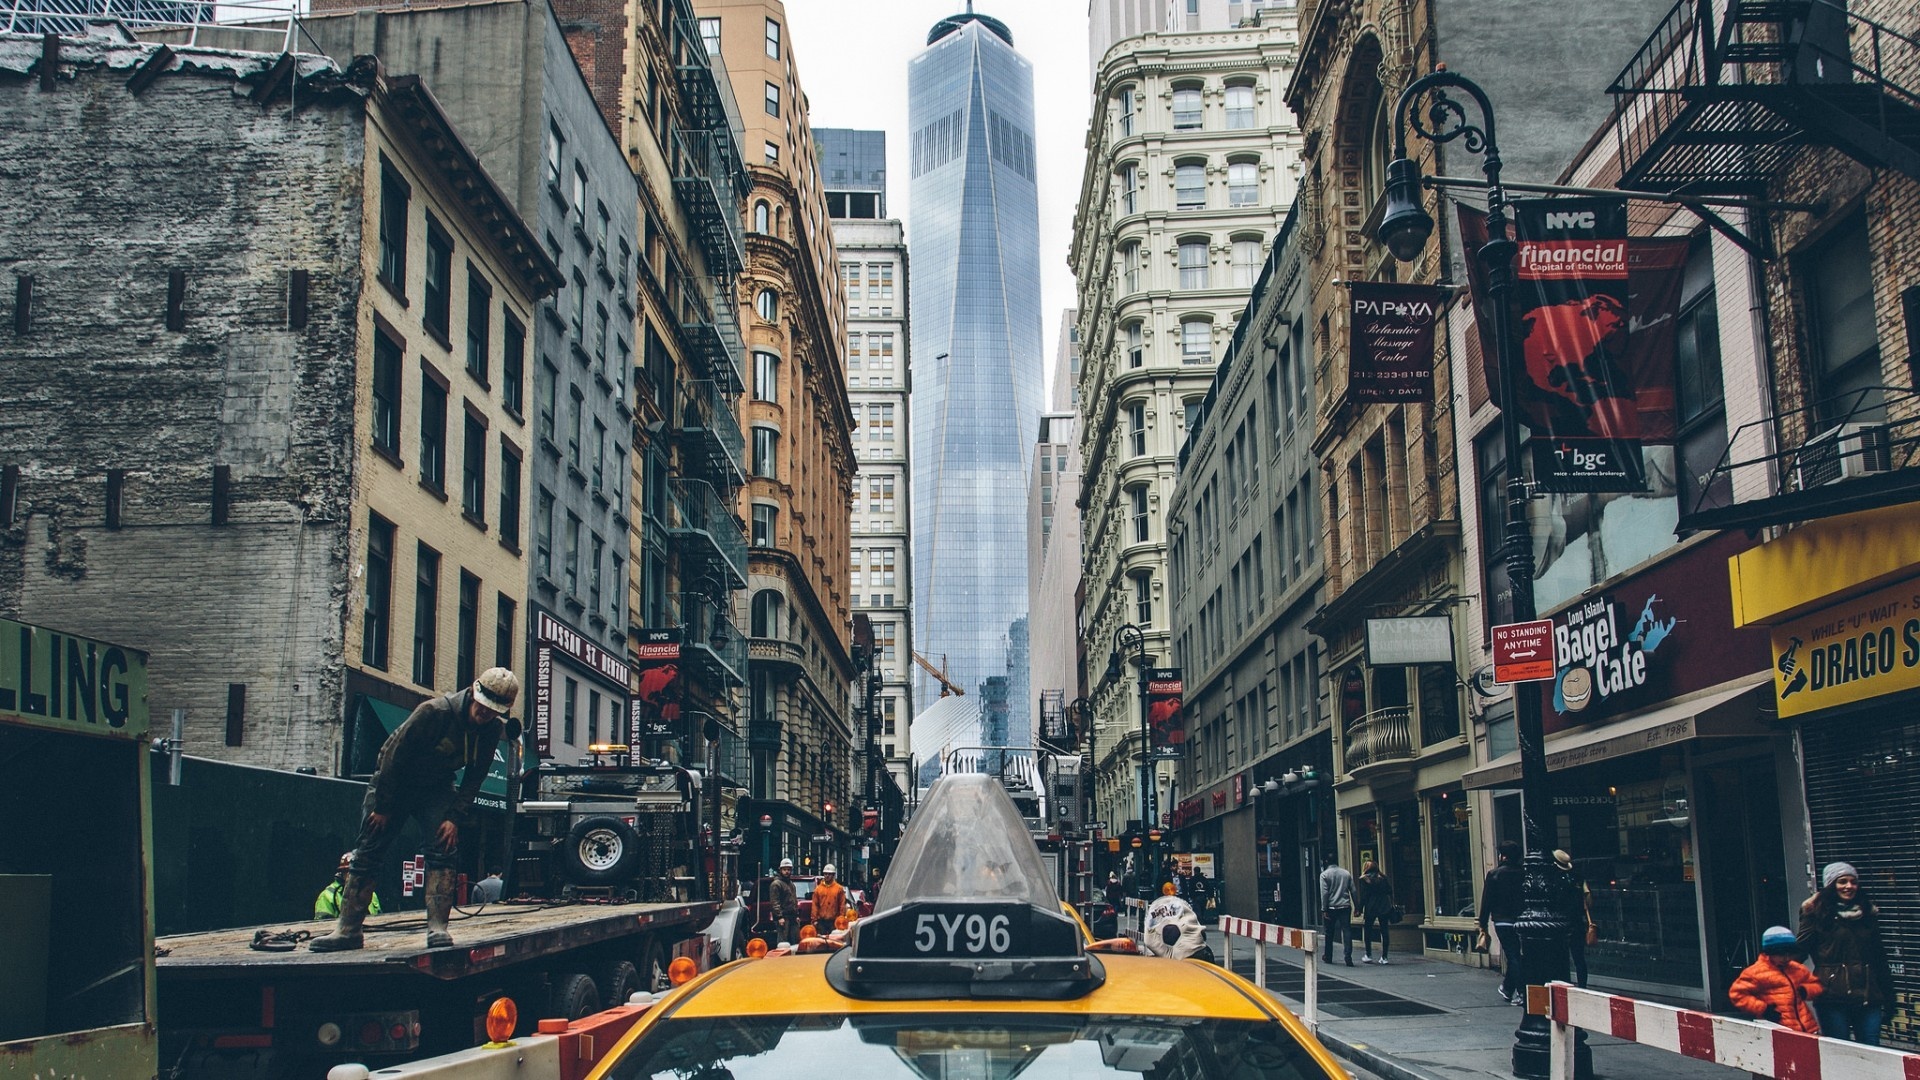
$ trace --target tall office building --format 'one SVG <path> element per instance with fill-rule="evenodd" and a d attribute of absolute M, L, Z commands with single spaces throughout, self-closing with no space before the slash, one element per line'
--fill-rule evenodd
<path fill-rule="evenodd" d="M 900 793 L 910 788 L 912 690 L 911 557 L 906 509 L 911 476 L 908 447 L 907 308 L 908 255 L 901 221 L 886 216 L 886 132 L 816 127 L 820 172 L 835 238 L 841 284 L 847 299 L 847 387 L 853 413 L 853 444 L 856 462 L 852 504 L 851 608 L 869 619 L 873 635 L 875 683 L 869 675 L 873 730 L 862 744 L 892 776 Z M 879 796 L 884 818 L 891 796 L 882 786 Z"/>
<path fill-rule="evenodd" d="M 939 21 L 928 35 L 928 48 L 908 65 L 915 273 L 911 282 L 913 375 L 912 439 L 915 628 L 921 651 L 970 692 L 996 675 L 1024 684 L 1027 672 L 1008 669 L 1010 653 L 1024 655 L 1027 573 L 1025 485 L 1041 407 L 1042 364 L 1031 65 L 1014 50 L 1011 34 L 1001 22 L 969 12 Z M 1028 731 L 1031 707 L 1023 693 L 1009 700 L 1006 731 Z M 919 688 L 919 708 L 930 706 L 941 688 L 929 678 Z"/>

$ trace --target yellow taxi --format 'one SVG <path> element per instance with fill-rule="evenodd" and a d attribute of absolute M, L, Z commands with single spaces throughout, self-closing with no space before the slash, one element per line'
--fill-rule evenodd
<path fill-rule="evenodd" d="M 936 783 L 910 825 L 889 873 L 886 907 L 854 923 L 842 941 L 803 943 L 801 953 L 736 961 L 695 978 L 662 997 L 598 1063 L 593 1078 L 781 1078 L 813 1072 L 840 1077 L 979 1078 L 1150 1075 L 1159 1080 L 1344 1080 L 1347 1074 L 1294 1016 L 1254 985 L 1216 966 L 1103 949 L 1059 902 L 1047 882 L 1044 865 L 1009 798 L 989 776 L 953 776 Z"/>

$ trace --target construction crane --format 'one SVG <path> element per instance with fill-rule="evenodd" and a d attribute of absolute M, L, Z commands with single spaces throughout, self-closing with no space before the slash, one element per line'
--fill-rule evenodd
<path fill-rule="evenodd" d="M 937 668 L 925 657 L 916 651 L 912 651 L 912 655 L 917 664 L 938 680 L 942 688 L 939 696 L 943 699 L 949 696 L 964 696 L 965 692 L 961 687 L 951 682 L 946 672 L 947 656 L 943 653 L 941 666 Z"/>

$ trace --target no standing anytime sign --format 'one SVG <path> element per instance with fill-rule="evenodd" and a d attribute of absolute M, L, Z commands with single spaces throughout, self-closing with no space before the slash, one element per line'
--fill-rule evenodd
<path fill-rule="evenodd" d="M 1552 621 L 1544 619 L 1527 622 L 1492 626 L 1492 648 L 1495 684 L 1503 684 L 1552 680 L 1555 676 Z"/>

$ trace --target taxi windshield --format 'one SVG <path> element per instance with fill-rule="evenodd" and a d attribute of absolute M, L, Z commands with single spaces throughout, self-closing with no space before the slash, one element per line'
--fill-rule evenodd
<path fill-rule="evenodd" d="M 1121 1016 L 1068 1016 L 933 1012 L 912 1014 L 827 1014 L 668 1019 L 637 1041 L 604 1075 L 610 1080 L 691 1080 L 787 1080 L 806 1063 L 825 1065 L 838 1075 L 909 1080 L 1062 1080 L 1134 1075 L 1166 1080 L 1325 1080 L 1327 1074 L 1281 1025 L 1267 1021 Z"/>

